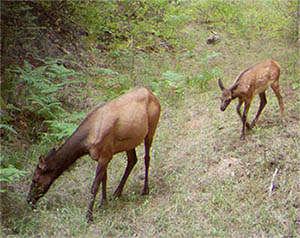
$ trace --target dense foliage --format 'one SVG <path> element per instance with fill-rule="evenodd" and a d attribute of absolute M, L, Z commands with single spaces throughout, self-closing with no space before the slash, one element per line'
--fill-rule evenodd
<path fill-rule="evenodd" d="M 285 1 L 277 0 L 270 0 L 258 1 L 254 3 L 251 1 L 235 1 L 233 4 L 232 1 L 216 0 L 212 1 L 193 1 L 192 13 L 192 17 L 197 21 L 208 24 L 214 27 L 214 29 L 222 31 L 225 29 L 228 34 L 233 38 L 247 38 L 249 41 L 259 37 L 276 38 L 281 38 L 293 40 L 297 40 L 298 36 L 298 26 L 299 16 L 297 16 L 297 0 L 289 0 Z M 243 11 L 240 9 L 247 9 L 247 11 Z M 262 11 L 259 9 L 265 9 Z"/>

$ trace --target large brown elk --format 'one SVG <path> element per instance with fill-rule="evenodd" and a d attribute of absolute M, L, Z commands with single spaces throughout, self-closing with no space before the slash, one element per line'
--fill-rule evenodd
<path fill-rule="evenodd" d="M 126 93 L 107 103 L 96 106 L 86 117 L 71 136 L 65 142 L 58 150 L 52 149 L 46 157 L 40 156 L 38 164 L 34 172 L 30 189 L 27 200 L 29 204 L 33 206 L 48 190 L 53 182 L 79 158 L 87 154 L 98 163 L 94 180 L 91 189 L 91 197 L 86 217 L 89 222 L 92 218 L 92 214 L 95 198 L 99 188 L 100 183 L 102 183 L 102 203 L 107 202 L 106 190 L 107 172 L 107 167 L 114 154 L 124 151 L 127 153 L 127 167 L 119 185 L 115 191 L 113 196 L 120 196 L 127 179 L 137 160 L 135 148 L 144 140 L 145 150 L 145 155 L 144 159 L 145 165 L 145 169 L 144 186 L 142 194 L 146 196 L 149 192 L 148 181 L 148 172 L 150 160 L 150 149 L 160 116 L 160 104 L 157 98 L 146 88 L 136 88 Z"/>
<path fill-rule="evenodd" d="M 227 89 L 224 86 L 220 78 L 218 81 L 219 86 L 222 91 L 220 111 L 224 111 L 233 99 L 238 98 L 237 112 L 243 123 L 241 135 L 241 139 L 245 139 L 245 128 L 250 129 L 254 126 L 258 119 L 267 102 L 265 92 L 269 86 L 273 89 L 278 100 L 280 108 L 282 121 L 284 120 L 284 107 L 279 87 L 280 67 L 278 63 L 271 59 L 267 59 L 248 68 L 244 70 L 239 74 L 231 88 Z M 247 116 L 250 106 L 252 100 L 255 94 L 259 94 L 260 100 L 260 105 L 254 120 L 250 125 L 247 121 Z M 240 111 L 242 104 L 244 104 L 243 116 Z"/>

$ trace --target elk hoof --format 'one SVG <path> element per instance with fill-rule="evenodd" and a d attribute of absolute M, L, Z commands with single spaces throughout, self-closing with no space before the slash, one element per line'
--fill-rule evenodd
<path fill-rule="evenodd" d="M 113 195 L 115 197 L 120 197 L 122 192 L 123 191 L 117 190 L 116 190 Z"/>
<path fill-rule="evenodd" d="M 103 207 L 108 206 L 108 201 L 106 199 L 102 199 L 101 201 L 101 205 L 99 206 Z"/>
<path fill-rule="evenodd" d="M 148 189 L 144 189 L 142 193 L 142 195 L 149 195 L 149 189 L 147 188 Z"/>
<path fill-rule="evenodd" d="M 254 124 L 252 122 L 251 126 L 249 123 L 246 123 L 246 126 L 248 130 L 251 130 Z"/>
<path fill-rule="evenodd" d="M 88 212 L 86 216 L 86 219 L 88 224 L 92 222 L 94 220 L 91 212 Z"/>

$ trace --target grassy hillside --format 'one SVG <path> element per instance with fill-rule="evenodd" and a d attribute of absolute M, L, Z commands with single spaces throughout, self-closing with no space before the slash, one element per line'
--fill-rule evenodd
<path fill-rule="evenodd" d="M 88 77 L 84 88 L 86 99 L 77 99 L 82 112 L 86 112 L 99 101 L 112 98 L 131 87 L 142 85 L 150 87 L 159 98 L 162 105 L 162 114 L 151 152 L 150 179 L 150 196 L 140 196 L 143 183 L 142 176 L 144 172 L 143 145 L 137 148 L 138 162 L 127 182 L 122 197 L 110 200 L 106 207 L 100 207 L 100 192 L 94 213 L 94 222 L 88 226 L 84 220 L 89 200 L 89 194 L 97 164 L 87 156 L 82 158 L 56 181 L 34 211 L 30 210 L 25 201 L 29 188 L 32 172 L 40 154 L 46 154 L 50 148 L 63 142 L 55 129 L 49 135 L 57 140 L 45 139 L 35 144 L 18 139 L 8 152 L 11 158 L 18 158 L 27 174 L 7 186 L 5 193 L 1 193 L 2 203 L 2 233 L 7 237 L 222 237 L 300 237 L 300 154 L 299 41 L 284 28 L 277 26 L 265 15 L 272 1 L 256 1 L 258 5 L 238 5 L 241 13 L 233 6 L 230 14 L 227 4 L 213 5 L 198 5 L 196 0 L 192 9 L 200 14 L 185 25 L 180 41 L 183 47 L 170 52 L 140 52 L 134 55 L 100 52 L 93 48 L 88 54 L 94 76 Z M 236 101 L 224 112 L 219 111 L 221 93 L 216 80 L 222 76 L 225 86 L 230 86 L 241 70 L 265 58 L 274 58 L 281 66 L 280 85 L 285 107 L 286 124 L 281 123 L 278 101 L 271 89 L 267 91 L 267 104 L 255 128 L 247 133 L 244 141 L 240 140 L 241 123 L 235 111 Z M 118 185 L 126 165 L 126 154 L 115 155 L 108 169 L 108 193 L 109 199 Z M 259 106 L 259 100 L 257 96 L 253 101 L 249 115 L 249 121 L 253 118 Z M 206 40 L 211 34 L 211 30 L 217 31 L 218 39 L 215 44 L 207 44 Z M 234 19 L 249 19 L 243 25 Z M 223 25 L 221 20 L 233 22 L 229 25 Z M 256 29 L 252 23 L 256 20 L 260 24 Z M 207 7 L 206 16 L 200 7 Z M 225 14 L 215 14 L 217 10 Z M 190 12 L 191 16 L 195 16 L 195 12 Z M 103 70 L 103 65 L 110 70 Z M 242 14 L 235 18 L 235 14 Z M 58 122 L 65 121 L 58 118 Z"/>

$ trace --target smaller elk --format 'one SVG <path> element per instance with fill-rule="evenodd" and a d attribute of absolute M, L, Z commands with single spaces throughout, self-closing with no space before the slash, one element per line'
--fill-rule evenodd
<path fill-rule="evenodd" d="M 230 89 L 226 89 L 223 84 L 220 78 L 218 81 L 219 86 L 222 91 L 220 111 L 224 111 L 233 99 L 238 98 L 238 104 L 236 110 L 243 124 L 242 129 L 241 135 L 241 139 L 245 139 L 245 128 L 250 129 L 254 126 L 258 119 L 267 102 L 265 92 L 269 86 L 273 89 L 278 100 L 280 108 L 282 121 L 284 120 L 284 107 L 279 87 L 280 67 L 278 63 L 271 59 L 267 59 L 244 70 L 240 73 L 236 79 L 234 84 Z M 247 121 L 247 116 L 250 106 L 252 100 L 255 94 L 259 94 L 260 100 L 260 105 L 254 120 L 250 125 Z M 244 108 L 243 115 L 241 114 L 240 109 L 244 102 Z"/>
<path fill-rule="evenodd" d="M 91 189 L 91 197 L 86 217 L 89 222 L 92 218 L 92 214 L 95 198 L 99 188 L 100 183 L 102 183 L 102 203 L 107 203 L 106 191 L 107 171 L 107 167 L 114 154 L 125 151 L 127 155 L 127 167 L 119 185 L 115 191 L 114 196 L 120 196 L 127 179 L 137 161 L 135 148 L 144 140 L 145 148 L 145 173 L 143 193 L 145 195 L 149 194 L 148 179 L 148 172 L 150 160 L 150 149 L 160 116 L 160 104 L 158 100 L 151 91 L 146 88 L 138 88 L 130 91 L 107 103 L 101 104 L 95 107 L 86 117 L 74 132 L 58 150 L 52 149 L 46 157 L 40 156 L 39 161 L 34 172 L 30 189 L 27 200 L 29 204 L 33 206 L 48 190 L 53 182 L 77 160 L 84 155 L 89 154 L 92 159 L 98 163 L 94 180 Z"/>

